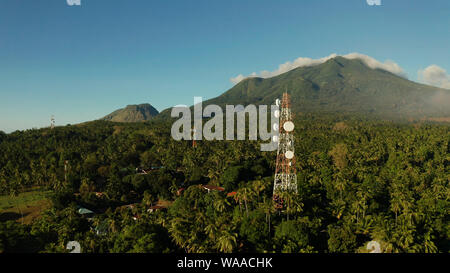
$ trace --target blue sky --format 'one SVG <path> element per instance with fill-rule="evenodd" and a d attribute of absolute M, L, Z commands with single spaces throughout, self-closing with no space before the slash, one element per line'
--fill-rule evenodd
<path fill-rule="evenodd" d="M 319 58 L 332 54 L 363 53 L 381 61 L 392 60 L 401 66 L 411 80 L 417 81 L 417 71 L 434 64 L 450 72 L 450 0 L 381 0 L 382 6 L 370 6 L 363 0 L 177 0 L 81 0 L 81 6 L 68 6 L 65 0 L 0 0 L 0 130 L 8 132 L 18 129 L 49 126 L 51 115 L 55 115 L 57 125 L 71 124 L 99 118 L 128 104 L 150 103 L 159 110 L 178 104 L 193 105 L 193 96 L 214 97 L 234 86 L 229 79 L 240 74 L 246 75 L 264 70 L 276 70 L 280 64 L 302 57 Z"/>

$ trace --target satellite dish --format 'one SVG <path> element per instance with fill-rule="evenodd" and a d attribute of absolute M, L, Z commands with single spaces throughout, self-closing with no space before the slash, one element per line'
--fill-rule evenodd
<path fill-rule="evenodd" d="M 294 152 L 290 151 L 286 151 L 285 153 L 285 157 L 288 159 L 292 159 L 294 156 Z"/>
<path fill-rule="evenodd" d="M 277 119 L 278 118 L 280 117 L 280 111 L 279 110 L 275 110 L 274 115 Z"/>
<path fill-rule="evenodd" d="M 280 130 L 279 129 L 279 127 L 278 123 L 274 123 L 273 125 L 273 129 L 276 131 Z"/>
<path fill-rule="evenodd" d="M 380 243 L 376 241 L 370 241 L 367 245 L 367 250 L 372 250 L 368 253 L 382 253 L 380 245 Z"/>
<path fill-rule="evenodd" d="M 278 135 L 277 137 L 276 135 L 272 137 L 272 141 L 274 142 L 278 142 L 279 140 Z"/>
<path fill-rule="evenodd" d="M 66 246 L 66 249 L 71 250 L 70 253 L 81 253 L 81 247 L 79 242 L 75 241 L 69 241 Z"/>
<path fill-rule="evenodd" d="M 280 100 L 278 99 L 277 98 L 275 102 L 277 106 L 280 106 Z"/>
<path fill-rule="evenodd" d="M 283 126 L 284 130 L 288 132 L 290 132 L 294 130 L 294 126 L 293 122 L 289 121 L 288 121 L 284 123 Z"/>

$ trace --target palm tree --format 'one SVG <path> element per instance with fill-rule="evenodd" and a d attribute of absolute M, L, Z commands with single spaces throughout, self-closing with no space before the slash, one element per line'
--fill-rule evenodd
<path fill-rule="evenodd" d="M 397 238 L 396 242 L 403 250 L 407 250 L 414 240 L 413 233 L 413 231 L 409 225 L 409 221 L 404 217 L 400 217 L 400 223 L 397 229 L 395 234 Z"/>
<path fill-rule="evenodd" d="M 218 228 L 217 229 L 216 222 L 212 221 L 208 223 L 204 229 L 209 238 L 213 241 L 215 241 Z"/>
<path fill-rule="evenodd" d="M 352 204 L 352 209 L 355 213 L 356 221 L 358 224 L 360 216 L 362 213 L 362 218 L 366 217 L 365 216 L 365 211 L 367 208 L 366 200 L 366 196 L 360 191 L 358 191 L 356 195 L 356 199 Z"/>
<path fill-rule="evenodd" d="M 253 189 L 255 192 L 256 197 L 257 195 L 257 200 L 259 201 L 260 197 L 259 199 L 260 194 L 264 189 L 265 191 L 266 186 L 264 182 L 261 180 L 256 180 L 255 182 L 254 180 L 252 187 L 253 185 Z"/>
<path fill-rule="evenodd" d="M 271 214 L 275 212 L 275 208 L 274 204 L 273 199 L 270 198 L 266 200 L 264 197 L 264 200 L 261 206 L 266 215 L 266 223 L 268 223 L 268 233 L 270 237 L 271 231 Z"/>
<path fill-rule="evenodd" d="M 227 199 L 219 196 L 217 196 L 217 197 L 214 201 L 214 206 L 215 210 L 221 213 L 225 211 L 227 206 L 229 206 L 230 205 Z"/>
<path fill-rule="evenodd" d="M 438 251 L 438 249 L 432 240 L 434 236 L 430 233 L 432 232 L 427 232 L 424 236 L 424 246 L 423 244 L 424 252 L 427 253 L 437 253 Z"/>
<path fill-rule="evenodd" d="M 252 191 L 251 189 L 247 187 L 243 187 L 237 191 L 237 197 L 239 200 L 243 200 L 244 202 L 245 207 L 246 211 L 246 215 L 248 218 L 248 201 L 250 201 L 252 197 Z"/>
<path fill-rule="evenodd" d="M 169 188 L 169 190 L 171 193 L 174 199 L 177 197 L 178 189 L 177 185 L 174 182 Z"/>
<path fill-rule="evenodd" d="M 118 231 L 119 227 L 119 226 L 115 219 L 114 218 L 110 220 L 109 223 L 109 227 L 110 231 L 114 233 Z"/>
<path fill-rule="evenodd" d="M 335 184 L 335 188 L 336 188 L 340 195 L 340 199 L 342 200 L 343 198 L 342 194 L 344 191 L 346 187 L 346 180 L 339 175 L 336 178 Z"/>
<path fill-rule="evenodd" d="M 185 249 L 186 252 L 188 252 L 188 243 L 185 237 L 186 233 L 188 232 L 185 227 L 185 220 L 180 217 L 176 217 L 171 220 L 171 221 L 169 225 L 168 230 L 175 243 L 181 247 Z"/>
<path fill-rule="evenodd" d="M 220 251 L 226 253 L 231 253 L 235 247 L 236 246 L 237 238 L 237 233 L 231 232 L 228 230 L 223 230 L 220 235 L 217 241 L 217 246 Z"/>
<path fill-rule="evenodd" d="M 208 170 L 208 172 L 207 176 L 211 179 L 212 183 L 213 184 L 217 184 L 218 179 L 219 181 L 220 174 L 220 170 L 214 167 L 210 167 Z"/>
<path fill-rule="evenodd" d="M 395 197 L 391 199 L 391 209 L 395 214 L 395 222 L 397 225 L 398 214 L 400 210 L 400 204 L 401 200 L 397 197 L 399 196 L 393 196 Z"/>

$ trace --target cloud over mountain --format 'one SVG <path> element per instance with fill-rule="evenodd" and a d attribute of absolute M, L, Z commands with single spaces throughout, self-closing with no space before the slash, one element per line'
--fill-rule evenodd
<path fill-rule="evenodd" d="M 234 84 L 236 84 L 244 79 L 250 77 L 255 77 L 268 78 L 276 76 L 297 68 L 302 67 L 313 66 L 318 65 L 324 63 L 329 60 L 338 56 L 340 56 L 334 53 L 326 57 L 315 59 L 304 57 L 300 57 L 291 62 L 289 61 L 285 63 L 279 65 L 278 69 L 273 71 L 269 71 L 265 70 L 258 73 L 254 72 L 247 76 L 241 74 L 229 80 Z M 355 59 L 359 59 L 369 67 L 373 69 L 382 69 L 403 77 L 406 78 L 406 75 L 403 69 L 396 63 L 390 60 L 388 60 L 381 62 L 369 56 L 363 54 L 357 53 L 352 53 L 341 56 L 351 60 Z"/>
<path fill-rule="evenodd" d="M 443 88 L 450 89 L 450 76 L 445 69 L 433 64 L 422 70 L 419 70 L 418 73 L 419 80 L 427 84 Z"/>

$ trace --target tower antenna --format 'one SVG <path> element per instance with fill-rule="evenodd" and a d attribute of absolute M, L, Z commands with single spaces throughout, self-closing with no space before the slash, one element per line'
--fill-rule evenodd
<path fill-rule="evenodd" d="M 64 173 L 65 183 L 67 183 L 67 178 L 68 166 L 69 162 L 70 161 L 66 160 L 64 162 Z"/>
<path fill-rule="evenodd" d="M 191 129 L 192 137 L 192 146 L 193 148 L 197 147 L 197 144 L 195 138 L 196 133 L 196 129 L 194 128 Z"/>
<path fill-rule="evenodd" d="M 294 123 L 292 122 L 292 118 L 290 101 L 290 97 L 287 91 L 282 96 L 280 116 L 278 145 L 276 163 L 276 167 L 274 180 L 273 197 L 276 207 L 280 209 L 283 207 L 283 201 L 279 195 L 280 192 L 287 191 L 297 193 L 297 177 L 295 165 L 296 161 L 295 157 L 294 138 L 293 132 L 294 128 Z"/>
<path fill-rule="evenodd" d="M 53 114 L 51 117 L 51 127 L 50 125 L 51 129 L 54 129 L 55 125 L 55 119 Z"/>

